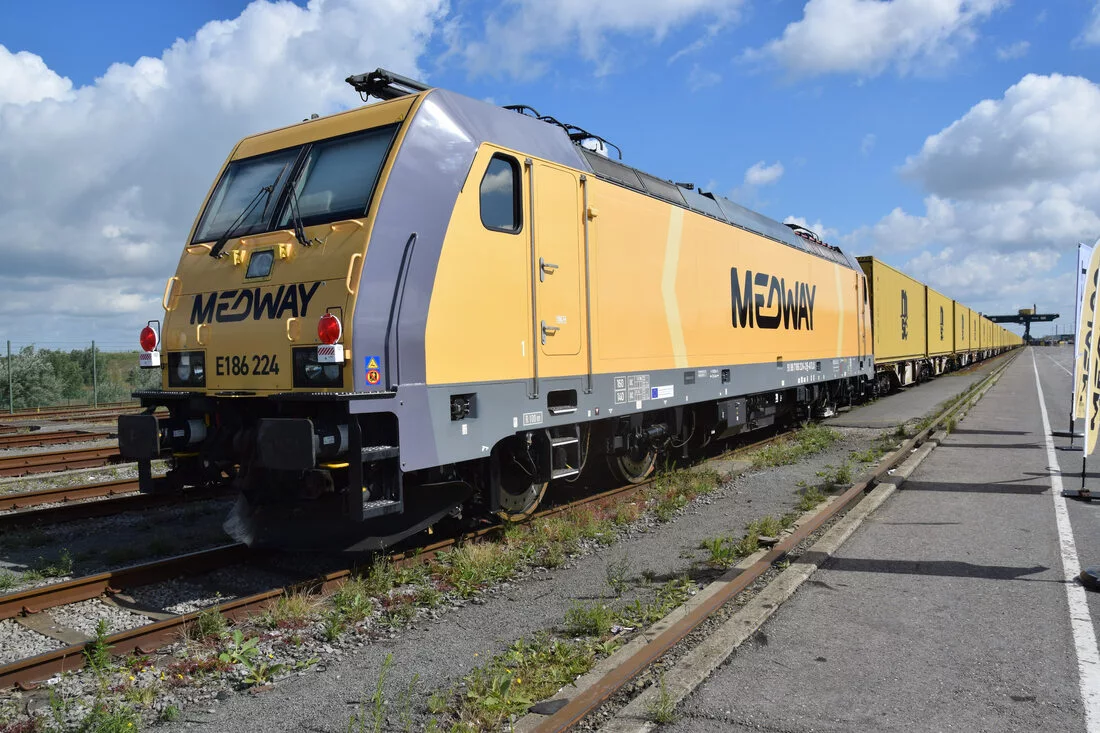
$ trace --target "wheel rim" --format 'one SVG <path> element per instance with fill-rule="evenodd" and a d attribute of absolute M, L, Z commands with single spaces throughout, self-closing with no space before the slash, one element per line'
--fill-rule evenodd
<path fill-rule="evenodd" d="M 498 493 L 499 507 L 497 514 L 502 518 L 509 521 L 516 521 L 525 519 L 531 515 L 539 505 L 548 485 L 546 482 L 540 483 L 536 482 L 527 484 L 525 488 L 517 487 L 511 490 L 503 486 L 499 487 Z"/>
<path fill-rule="evenodd" d="M 621 455 L 608 456 L 609 466 L 615 477 L 623 481 L 634 484 L 643 482 L 653 473 L 657 457 L 656 451 L 651 448 L 643 452 L 635 450 Z"/>

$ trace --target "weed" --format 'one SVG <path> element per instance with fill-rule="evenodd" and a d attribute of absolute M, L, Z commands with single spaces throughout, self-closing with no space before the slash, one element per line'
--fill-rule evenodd
<path fill-rule="evenodd" d="M 804 457 L 822 452 L 841 438 L 840 433 L 830 428 L 815 424 L 810 424 L 795 433 L 791 438 L 778 441 L 761 448 L 752 455 L 752 464 L 754 468 L 764 468 L 792 464 Z"/>
<path fill-rule="evenodd" d="M 300 629 L 309 624 L 316 611 L 316 602 L 308 596 L 303 594 L 295 594 L 281 597 L 256 619 L 257 624 L 267 629 L 286 628 Z"/>
<path fill-rule="evenodd" d="M 52 561 L 47 561 L 40 556 L 33 569 L 37 574 L 39 578 L 55 578 L 71 575 L 73 568 L 73 559 L 71 553 L 66 549 L 62 549 L 56 559 Z"/>
<path fill-rule="evenodd" d="M 366 576 L 361 578 L 362 588 L 367 595 L 380 596 L 387 593 L 397 585 L 397 572 L 391 560 L 387 557 L 384 557 L 374 563 Z"/>
<path fill-rule="evenodd" d="M 626 502 L 616 507 L 613 519 L 613 523 L 620 526 L 633 523 L 643 514 L 643 508 L 640 504 L 633 502 Z"/>
<path fill-rule="evenodd" d="M 548 547 L 544 550 L 541 562 L 544 567 L 551 568 L 556 568 L 562 566 L 566 560 L 566 550 L 564 546 L 556 543 Z"/>
<path fill-rule="evenodd" d="M 846 461 L 839 466 L 835 467 L 828 463 L 823 470 L 816 472 L 817 476 L 823 479 L 823 489 L 830 490 L 838 486 L 850 484 L 852 479 L 852 474 L 851 465 Z"/>
<path fill-rule="evenodd" d="M 957 420 L 955 416 L 951 416 L 946 419 L 944 424 L 944 428 L 946 432 L 950 434 L 954 432 L 957 426 Z"/>
<path fill-rule="evenodd" d="M 369 584 L 361 578 L 348 580 L 331 597 L 333 605 L 344 623 L 356 623 L 369 617 L 374 610 L 375 606 Z"/>
<path fill-rule="evenodd" d="M 126 690 L 124 694 L 125 699 L 132 704 L 147 708 L 153 704 L 157 697 L 157 688 L 152 685 L 136 685 Z"/>
<path fill-rule="evenodd" d="M 224 650 L 217 656 L 221 662 L 232 665 L 250 663 L 259 652 L 258 645 L 259 637 L 245 638 L 241 630 L 235 628 Z"/>
<path fill-rule="evenodd" d="M 384 721 L 385 711 L 384 685 L 392 664 L 392 654 L 387 654 L 383 661 L 376 684 L 375 690 L 371 698 L 370 720 L 374 724 L 371 730 L 376 733 L 380 732 Z M 365 733 L 368 720 L 364 703 L 361 703 L 359 709 L 349 720 L 348 731 L 357 731 Z"/>
<path fill-rule="evenodd" d="M 851 453 L 851 458 L 856 461 L 862 463 L 873 463 L 883 454 L 884 450 L 880 447 L 873 446 L 863 451 L 856 451 Z"/>
<path fill-rule="evenodd" d="M 434 715 L 438 715 L 447 709 L 449 701 L 453 696 L 453 689 L 448 693 L 443 693 L 437 690 L 430 694 L 426 703 L 428 711 Z"/>
<path fill-rule="evenodd" d="M 208 609 L 200 612 L 196 619 L 188 628 L 187 632 L 189 637 L 197 641 L 202 641 L 214 638 L 219 639 L 225 636 L 228 627 L 226 619 L 221 613 L 219 607 L 215 605 Z"/>
<path fill-rule="evenodd" d="M 244 684 L 251 686 L 267 684 L 275 677 L 282 673 L 286 668 L 285 664 L 262 661 L 256 663 L 249 660 L 244 663 L 248 670 L 243 679 Z"/>
<path fill-rule="evenodd" d="M 414 601 L 417 605 L 429 608 L 435 608 L 442 604 L 443 594 L 431 581 L 429 581 L 417 589 L 414 596 Z"/>
<path fill-rule="evenodd" d="M 654 510 L 655 518 L 660 522 L 665 523 L 671 520 L 675 513 L 685 506 L 689 500 L 682 494 L 677 494 L 660 500 Z"/>
<path fill-rule="evenodd" d="M 141 719 L 137 712 L 127 706 L 115 704 L 110 704 L 98 699 L 92 706 L 85 718 L 79 724 L 79 731 L 95 731 L 95 733 L 132 733 L 140 727 Z"/>
<path fill-rule="evenodd" d="M 598 637 L 608 633 L 616 617 L 614 610 L 608 605 L 598 603 L 591 605 L 575 602 L 566 613 L 563 628 L 564 633 L 570 636 L 589 636 Z"/>
<path fill-rule="evenodd" d="M 783 529 L 787 529 L 791 527 L 796 523 L 800 516 L 800 514 L 796 512 L 790 512 L 783 515 L 780 519 L 780 524 Z"/>
<path fill-rule="evenodd" d="M 0 592 L 5 592 L 19 584 L 20 580 L 19 576 L 5 570 L 0 571 Z"/>
<path fill-rule="evenodd" d="M 646 707 L 647 716 L 650 721 L 660 724 L 668 724 L 675 720 L 675 712 L 676 702 L 666 688 L 663 675 L 662 673 L 658 678 L 659 691 L 655 698 L 648 703 Z"/>
<path fill-rule="evenodd" d="M 403 603 L 392 606 L 383 613 L 377 622 L 382 626 L 394 629 L 399 629 L 408 626 L 416 616 L 416 607 L 408 603 Z"/>
<path fill-rule="evenodd" d="M 513 643 L 506 651 L 475 670 L 465 680 L 466 692 L 454 705 L 453 712 L 458 720 L 456 730 L 498 731 L 513 716 L 521 715 L 535 700 L 544 699 L 589 670 L 596 661 L 596 645 L 590 641 L 565 642 L 542 633 L 531 640 L 521 639 Z"/>
<path fill-rule="evenodd" d="M 808 511 L 814 508 L 825 500 L 826 496 L 816 487 L 811 486 L 804 489 L 801 494 L 797 507 L 802 511 Z"/>
<path fill-rule="evenodd" d="M 489 583 L 504 580 L 513 576 L 519 564 L 519 554 L 502 545 L 493 543 L 472 543 L 463 545 L 441 557 L 439 566 L 445 580 L 451 584 L 462 597 L 470 597 L 477 590 Z"/>
<path fill-rule="evenodd" d="M 414 674 L 405 689 L 401 694 L 398 701 L 400 719 L 405 733 L 411 733 L 413 727 L 412 704 L 412 699 L 415 688 L 419 680 L 419 674 Z"/>
<path fill-rule="evenodd" d="M 106 619 L 100 618 L 97 622 L 93 640 L 86 645 L 83 653 L 90 667 L 98 674 L 102 674 L 109 668 L 111 661 L 111 646 L 107 644 L 107 639 L 110 634 L 109 625 Z"/>
<path fill-rule="evenodd" d="M 165 722 L 177 722 L 181 717 L 181 711 L 179 707 L 175 705 L 167 705 L 161 713 L 161 720 Z"/>
<path fill-rule="evenodd" d="M 781 520 L 769 515 L 753 521 L 747 527 L 748 533 L 753 534 L 754 533 L 760 536 L 767 536 L 776 537 L 784 528 Z"/>
<path fill-rule="evenodd" d="M 619 560 L 609 563 L 606 567 L 606 581 L 610 589 L 614 592 L 617 597 L 622 595 L 629 587 L 629 583 L 627 579 L 629 571 L 629 561 L 627 556 L 623 555 Z"/>
<path fill-rule="evenodd" d="M 703 540 L 702 547 L 709 551 L 710 555 L 707 562 L 713 566 L 725 569 L 730 567 L 736 562 L 737 557 L 733 550 L 733 545 L 730 538 L 726 537 L 719 537 Z"/>
<path fill-rule="evenodd" d="M 344 615 L 338 611 L 334 610 L 324 615 L 323 620 L 322 635 L 327 642 L 335 642 L 346 629 L 346 623 Z"/>

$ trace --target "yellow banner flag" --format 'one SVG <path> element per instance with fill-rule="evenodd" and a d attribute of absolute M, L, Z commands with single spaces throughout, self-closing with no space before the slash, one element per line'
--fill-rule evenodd
<path fill-rule="evenodd" d="M 1086 397 L 1089 393 L 1091 356 L 1094 349 L 1094 323 L 1096 319 L 1097 292 L 1100 281 L 1100 246 L 1093 247 L 1087 267 L 1079 328 L 1075 341 L 1076 357 L 1076 366 L 1074 380 L 1074 418 L 1086 418 L 1095 412 L 1086 413 Z"/>

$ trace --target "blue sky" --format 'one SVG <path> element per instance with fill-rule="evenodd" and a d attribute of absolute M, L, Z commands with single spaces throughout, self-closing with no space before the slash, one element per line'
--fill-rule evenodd
<path fill-rule="evenodd" d="M 656 175 L 713 189 L 780 220 L 795 216 L 854 254 L 874 254 L 982 311 L 1007 312 L 1033 304 L 1063 313 L 1062 331 L 1072 319 L 1074 245 L 1100 237 L 1100 5 L 1092 0 L 1047 3 L 1001 0 L 623 0 L 585 1 L 331 0 L 306 4 L 202 0 L 156 3 L 105 0 L 99 3 L 0 3 L 0 179 L 17 185 L 0 187 L 0 339 L 65 347 L 93 336 L 109 346 L 129 347 L 146 319 L 160 315 L 159 295 L 212 177 L 236 138 L 360 103 L 342 78 L 381 66 L 499 104 L 522 102 L 595 132 L 622 146 L 627 161 Z"/>

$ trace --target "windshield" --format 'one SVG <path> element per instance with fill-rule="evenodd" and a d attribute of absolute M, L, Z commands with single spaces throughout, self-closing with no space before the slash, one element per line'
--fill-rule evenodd
<path fill-rule="evenodd" d="M 299 216 L 306 226 L 365 215 L 381 169 L 397 129 L 396 124 L 233 162 L 229 165 L 217 186 L 199 223 L 193 243 L 212 241 L 227 236 L 235 237 L 289 227 L 293 220 L 289 197 L 282 194 L 286 183 L 293 174 Z M 262 191 L 270 186 L 271 192 Z"/>
<path fill-rule="evenodd" d="M 232 162 L 219 183 L 201 220 L 195 238 L 195 242 L 216 240 L 224 236 L 236 221 L 235 235 L 245 235 L 261 228 L 269 217 L 273 197 L 277 197 L 280 186 L 298 155 L 300 147 L 246 160 Z M 261 198 L 242 221 L 236 222 L 257 197 Z M 261 191 L 266 186 L 272 186 L 272 192 Z"/>
<path fill-rule="evenodd" d="M 393 136 L 393 128 L 384 128 L 312 145 L 296 181 L 294 192 L 297 196 L 298 212 L 304 225 L 344 218 L 352 218 L 364 215 L 379 172 Z M 289 226 L 291 213 L 289 207 L 280 218 L 280 227 Z"/>

